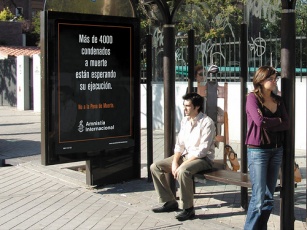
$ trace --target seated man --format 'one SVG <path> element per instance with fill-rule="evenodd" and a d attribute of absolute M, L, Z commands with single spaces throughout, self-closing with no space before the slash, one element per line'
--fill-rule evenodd
<path fill-rule="evenodd" d="M 155 189 L 158 194 L 160 202 L 164 203 L 163 206 L 153 209 L 153 212 L 165 212 L 176 211 L 178 208 L 178 204 L 174 195 L 165 177 L 165 173 L 172 173 L 174 177 L 179 183 L 180 197 L 180 205 L 183 211 L 176 215 L 176 219 L 182 221 L 193 218 L 195 214 L 193 198 L 194 194 L 193 179 L 193 175 L 200 171 L 211 169 L 215 153 L 215 126 L 212 119 L 202 112 L 203 110 L 204 99 L 198 93 L 188 93 L 183 96 L 183 101 L 185 116 L 182 120 L 179 134 L 178 135 L 174 150 L 174 155 L 152 164 L 150 168 L 154 184 Z"/>

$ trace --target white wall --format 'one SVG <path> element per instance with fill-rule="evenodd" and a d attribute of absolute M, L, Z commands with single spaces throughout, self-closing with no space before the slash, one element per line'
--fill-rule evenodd
<path fill-rule="evenodd" d="M 240 112 L 241 106 L 241 99 L 240 83 L 236 82 L 228 82 L 228 109 L 229 131 L 229 136 L 230 142 L 240 142 L 241 128 L 240 124 L 241 120 Z M 301 82 L 299 78 L 296 81 L 296 95 L 295 99 L 296 107 L 296 116 L 295 120 L 296 124 L 295 133 L 295 148 L 306 150 L 306 77 Z M 163 83 L 152 84 L 153 92 L 153 129 L 164 129 L 164 96 Z M 183 116 L 182 97 L 185 94 L 187 86 L 187 82 L 177 82 L 175 86 L 176 110 L 176 130 L 178 131 L 181 120 Z M 146 85 L 142 83 L 141 88 L 141 128 L 146 128 Z M 252 88 L 252 84 L 248 83 L 247 87 L 249 92 Z M 223 108 L 221 100 L 219 98 L 218 105 Z M 218 84 L 223 85 L 223 82 Z M 280 81 L 278 85 L 280 87 Z"/>
<path fill-rule="evenodd" d="M 306 103 L 307 99 L 306 95 L 307 87 L 307 83 L 306 78 L 302 79 L 302 82 L 298 77 L 296 80 L 296 86 L 295 91 L 296 89 L 295 106 L 295 141 L 296 149 L 306 149 Z"/>
<path fill-rule="evenodd" d="M 35 54 L 34 56 L 33 54 L 33 110 L 36 112 L 41 112 L 41 69 L 40 56 L 39 54 Z"/>

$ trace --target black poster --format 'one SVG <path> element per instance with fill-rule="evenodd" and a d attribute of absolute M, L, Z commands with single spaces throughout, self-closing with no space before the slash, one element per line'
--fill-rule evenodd
<path fill-rule="evenodd" d="M 100 15 L 98 20 L 74 20 L 70 18 L 59 18 L 52 21 L 51 26 L 54 31 L 50 35 L 56 34 L 54 42 L 55 52 L 50 52 L 55 63 L 49 67 L 50 82 L 50 100 L 52 115 L 50 128 L 54 131 L 53 140 L 55 144 L 55 151 L 60 154 L 69 153 L 95 151 L 103 149 L 115 149 L 133 146 L 134 128 L 134 98 L 135 82 L 139 77 L 136 70 L 135 43 L 134 39 L 137 27 L 135 21 L 109 20 L 103 20 Z"/>

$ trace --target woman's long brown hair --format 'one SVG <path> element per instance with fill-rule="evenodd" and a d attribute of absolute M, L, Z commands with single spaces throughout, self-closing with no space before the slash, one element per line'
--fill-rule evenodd
<path fill-rule="evenodd" d="M 254 91 L 253 92 L 256 96 L 261 104 L 265 103 L 264 102 L 263 90 L 263 86 L 261 84 L 263 81 L 267 79 L 274 74 L 278 73 L 277 72 L 275 68 L 270 66 L 260 66 L 254 75 L 253 80 Z M 275 93 L 271 92 L 271 96 L 275 102 L 279 104 L 280 100 L 280 96 L 279 98 Z"/>

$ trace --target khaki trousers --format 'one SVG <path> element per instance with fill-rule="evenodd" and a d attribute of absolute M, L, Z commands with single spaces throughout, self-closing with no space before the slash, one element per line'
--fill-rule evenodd
<path fill-rule="evenodd" d="M 194 199 L 193 182 L 193 175 L 200 171 L 201 171 L 213 168 L 211 164 L 208 159 L 203 158 L 201 159 L 197 159 L 183 165 L 178 173 L 178 177 L 177 179 L 179 186 L 179 193 L 180 191 L 179 198 L 180 198 L 179 203 L 180 208 L 187 209 L 194 206 L 193 197 Z M 176 198 L 172 192 L 170 187 L 165 177 L 165 173 L 171 173 L 171 169 L 173 158 L 172 156 L 152 164 L 150 168 L 155 189 L 158 194 L 159 201 L 164 203 L 172 200 L 176 200 Z M 179 164 L 185 161 L 185 158 L 181 156 Z"/>

